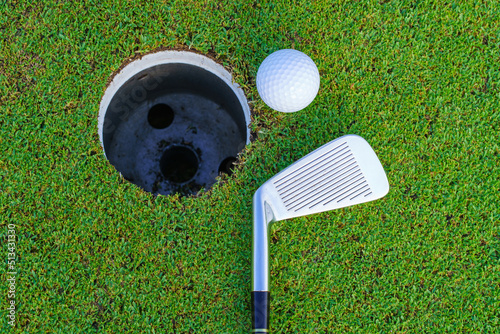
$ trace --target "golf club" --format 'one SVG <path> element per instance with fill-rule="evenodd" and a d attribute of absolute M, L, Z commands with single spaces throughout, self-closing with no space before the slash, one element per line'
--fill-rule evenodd
<path fill-rule="evenodd" d="M 270 296 L 269 281 L 269 258 L 268 235 L 270 225 L 274 222 L 350 206 L 378 199 L 386 195 L 389 189 L 388 181 L 383 168 L 377 156 L 369 144 L 362 138 L 356 135 L 346 135 L 326 144 L 300 159 L 264 183 L 256 192 L 253 198 L 253 238 L 252 271 L 252 333 L 269 333 L 269 300 Z"/>

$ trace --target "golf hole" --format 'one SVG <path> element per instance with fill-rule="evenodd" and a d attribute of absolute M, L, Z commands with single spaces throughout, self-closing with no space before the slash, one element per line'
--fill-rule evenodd
<path fill-rule="evenodd" d="M 245 95 L 225 68 L 210 58 L 194 52 L 166 50 L 146 55 L 124 66 L 114 77 L 108 86 L 101 101 L 98 124 L 101 143 L 106 157 L 123 177 L 149 192 L 166 195 L 177 193 L 189 195 L 211 187 L 220 173 L 231 175 L 238 155 L 249 142 L 250 110 Z"/>

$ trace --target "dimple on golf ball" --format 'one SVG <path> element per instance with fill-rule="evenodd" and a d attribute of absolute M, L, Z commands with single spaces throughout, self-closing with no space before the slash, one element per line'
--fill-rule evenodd
<path fill-rule="evenodd" d="M 305 108 L 312 102 L 318 93 L 320 82 L 319 72 L 315 64 L 311 58 L 305 54 L 299 51 L 291 49 L 285 49 L 274 52 L 263 61 L 258 70 L 256 79 L 258 92 L 263 101 L 270 107 L 275 110 L 282 112 L 295 112 Z"/>

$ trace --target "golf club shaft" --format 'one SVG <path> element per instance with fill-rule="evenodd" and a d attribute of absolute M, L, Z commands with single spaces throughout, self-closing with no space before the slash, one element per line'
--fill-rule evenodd
<path fill-rule="evenodd" d="M 252 271 L 252 327 L 253 333 L 269 333 L 269 266 L 268 262 L 269 256 L 268 251 L 268 231 L 269 223 L 273 218 L 272 210 L 267 205 L 262 191 L 258 190 L 254 195 L 253 206 L 253 220 Z"/>

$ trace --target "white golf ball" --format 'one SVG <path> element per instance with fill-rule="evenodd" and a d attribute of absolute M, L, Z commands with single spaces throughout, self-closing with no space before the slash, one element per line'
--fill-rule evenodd
<path fill-rule="evenodd" d="M 320 82 L 319 72 L 315 64 L 311 58 L 305 54 L 299 51 L 291 49 L 285 49 L 274 52 L 263 61 L 258 70 L 256 79 L 258 92 L 263 101 L 270 107 L 275 110 L 282 112 L 295 112 L 305 108 L 312 102 L 318 93 Z"/>

